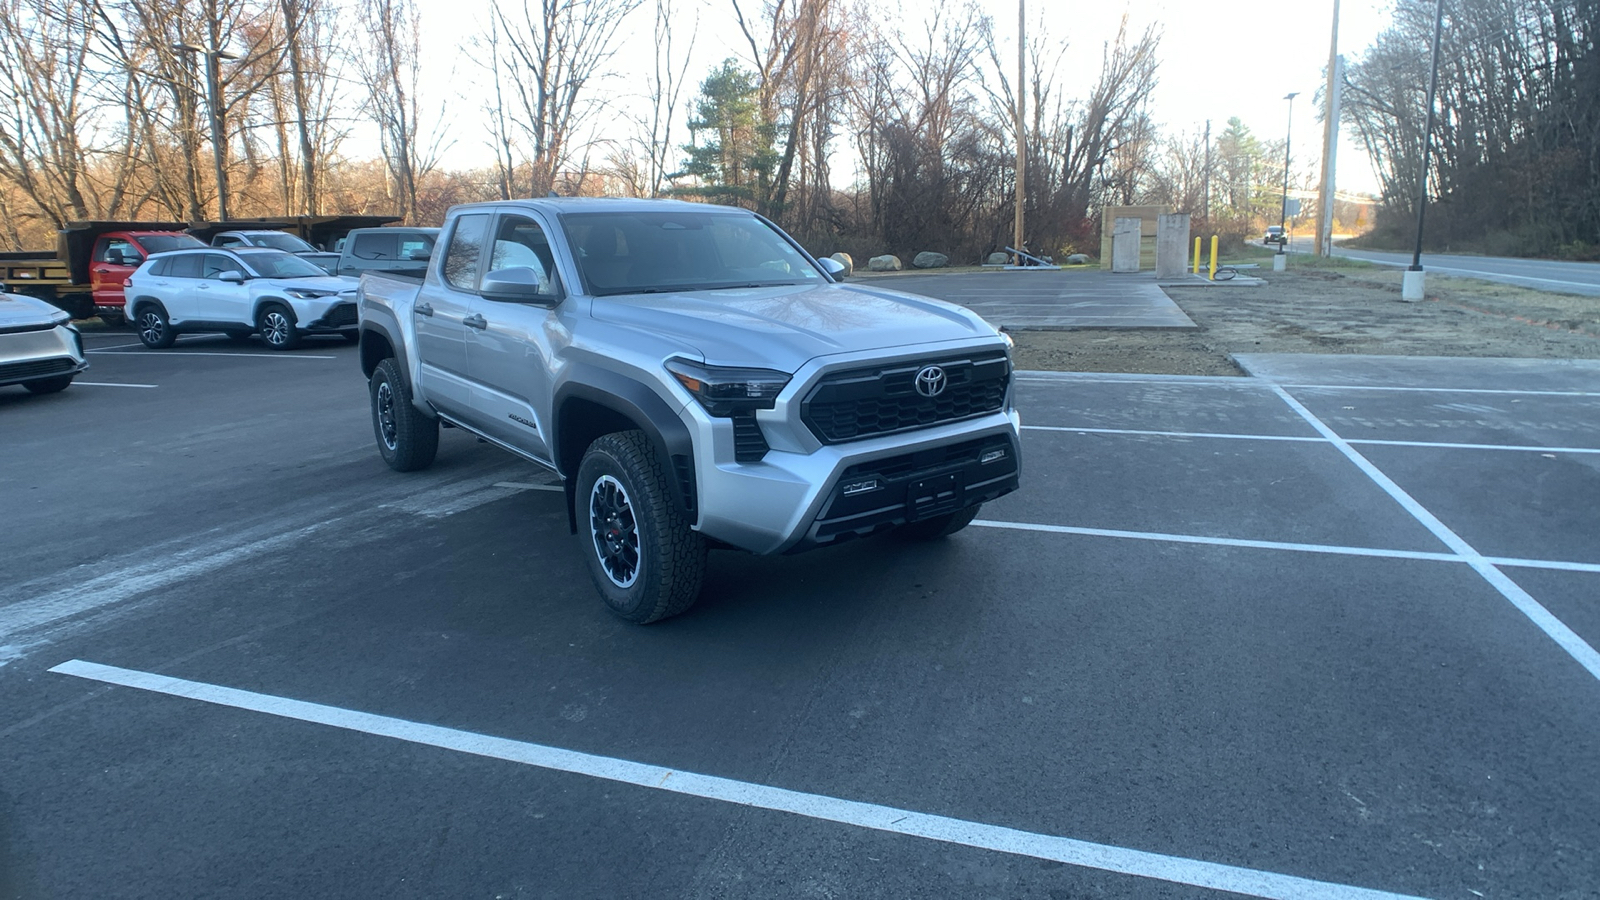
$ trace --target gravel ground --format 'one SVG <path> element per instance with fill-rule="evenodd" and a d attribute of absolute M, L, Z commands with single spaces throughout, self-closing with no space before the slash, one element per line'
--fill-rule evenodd
<path fill-rule="evenodd" d="M 1297 256 L 1286 273 L 1262 272 L 1265 285 L 1168 288 L 1166 293 L 1200 326 L 1198 331 L 1111 329 L 1015 332 L 1017 366 L 1022 369 L 1205 375 L 1242 375 L 1230 357 L 1234 352 L 1331 353 L 1425 356 L 1600 359 L 1600 298 L 1544 292 L 1468 279 L 1428 275 L 1426 300 L 1414 304 L 1400 301 L 1401 270 L 1338 260 L 1327 261 Z"/>

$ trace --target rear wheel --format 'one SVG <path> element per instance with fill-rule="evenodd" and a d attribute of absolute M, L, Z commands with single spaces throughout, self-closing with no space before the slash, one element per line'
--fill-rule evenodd
<path fill-rule="evenodd" d="M 148 349 L 165 349 L 171 347 L 176 337 L 166 313 L 159 305 L 148 303 L 138 309 L 135 320 L 139 338 Z"/>
<path fill-rule="evenodd" d="M 963 529 L 973 521 L 981 509 L 982 503 L 951 513 L 932 517 L 903 525 L 897 529 L 897 535 L 912 540 L 933 540 L 949 536 Z"/>
<path fill-rule="evenodd" d="M 106 326 L 110 328 L 123 328 L 127 323 L 126 317 L 121 312 L 113 312 L 101 311 L 96 314 Z"/>
<path fill-rule="evenodd" d="M 706 545 L 702 536 L 694 531 L 670 494 L 671 489 L 647 435 L 637 430 L 603 435 L 587 449 L 578 470 L 576 496 L 587 561 L 593 580 L 611 612 L 630 622 L 645 624 L 685 612 L 698 599 L 705 569 Z"/>
<path fill-rule="evenodd" d="M 301 336 L 292 312 L 281 304 L 271 303 L 262 307 L 257 318 L 257 328 L 267 346 L 274 350 L 290 350 L 299 345 Z"/>
<path fill-rule="evenodd" d="M 45 394 L 59 392 L 68 387 L 75 377 L 75 373 L 61 375 L 48 378 L 31 380 L 23 383 L 25 388 L 29 391 L 36 394 Z"/>
<path fill-rule="evenodd" d="M 369 389 L 375 434 L 381 455 L 390 468 L 403 472 L 423 469 L 432 463 L 436 455 L 439 436 L 438 420 L 423 416 L 412 404 L 411 394 L 402 377 L 397 362 L 391 357 L 379 362 L 369 381 Z"/>

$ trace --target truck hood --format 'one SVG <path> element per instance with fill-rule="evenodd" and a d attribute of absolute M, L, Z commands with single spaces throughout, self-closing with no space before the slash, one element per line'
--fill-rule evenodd
<path fill-rule="evenodd" d="M 349 277 L 328 275 L 323 277 L 281 278 L 259 277 L 251 281 L 257 290 L 286 291 L 297 289 L 333 293 L 353 293 L 359 285 L 358 280 Z"/>
<path fill-rule="evenodd" d="M 653 334 L 668 334 L 701 352 L 705 362 L 715 365 L 762 367 L 792 372 L 809 360 L 820 356 L 922 344 L 996 337 L 996 331 L 980 317 L 963 307 L 917 295 L 856 285 L 825 284 L 596 297 L 593 302 L 593 315 L 598 320 Z"/>
<path fill-rule="evenodd" d="M 43 325 L 47 325 L 61 313 L 60 309 L 44 301 L 18 294 L 0 291 L 0 329 Z"/>

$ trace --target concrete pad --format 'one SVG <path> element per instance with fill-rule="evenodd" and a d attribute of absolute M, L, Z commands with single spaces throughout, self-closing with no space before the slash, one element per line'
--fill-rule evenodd
<path fill-rule="evenodd" d="M 1228 286 L 1232 287 L 1245 286 L 1264 286 L 1267 282 L 1263 279 L 1249 275 L 1239 274 L 1227 279 L 1219 279 L 1215 281 L 1202 274 L 1189 273 L 1173 278 L 1159 280 L 1159 286 L 1163 288 L 1206 287 Z"/>
<path fill-rule="evenodd" d="M 1282 384 L 1350 385 L 1474 390 L 1588 392 L 1600 392 L 1600 360 L 1427 357 L 1321 354 L 1234 354 L 1235 361 L 1251 376 Z"/>
<path fill-rule="evenodd" d="M 1195 323 L 1162 291 L 1152 273 L 1116 275 L 1098 270 L 1065 270 L 1057 272 L 1016 271 L 900 276 L 889 279 L 858 279 L 854 282 L 916 293 L 966 306 L 997 327 L 1013 330 L 1067 330 L 1089 328 L 1165 328 L 1196 329 Z"/>

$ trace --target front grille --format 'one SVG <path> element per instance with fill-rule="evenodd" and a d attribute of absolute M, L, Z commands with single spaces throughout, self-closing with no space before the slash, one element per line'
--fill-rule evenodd
<path fill-rule="evenodd" d="M 0 382 L 5 382 L 70 372 L 76 370 L 76 364 L 72 359 L 63 357 L 53 359 L 24 361 L 16 363 L 0 364 Z"/>
<path fill-rule="evenodd" d="M 969 359 L 935 360 L 835 373 L 824 378 L 804 401 L 802 419 L 818 440 L 831 444 L 931 426 L 1001 410 L 1009 384 L 1010 364 L 1003 354 Z M 932 398 L 924 397 L 916 391 L 916 375 L 931 364 L 943 369 L 947 380 L 943 392 Z"/>
<path fill-rule="evenodd" d="M 323 324 L 329 327 L 341 327 L 358 324 L 359 316 L 356 304 L 352 302 L 338 304 L 330 309 L 323 318 Z"/>

